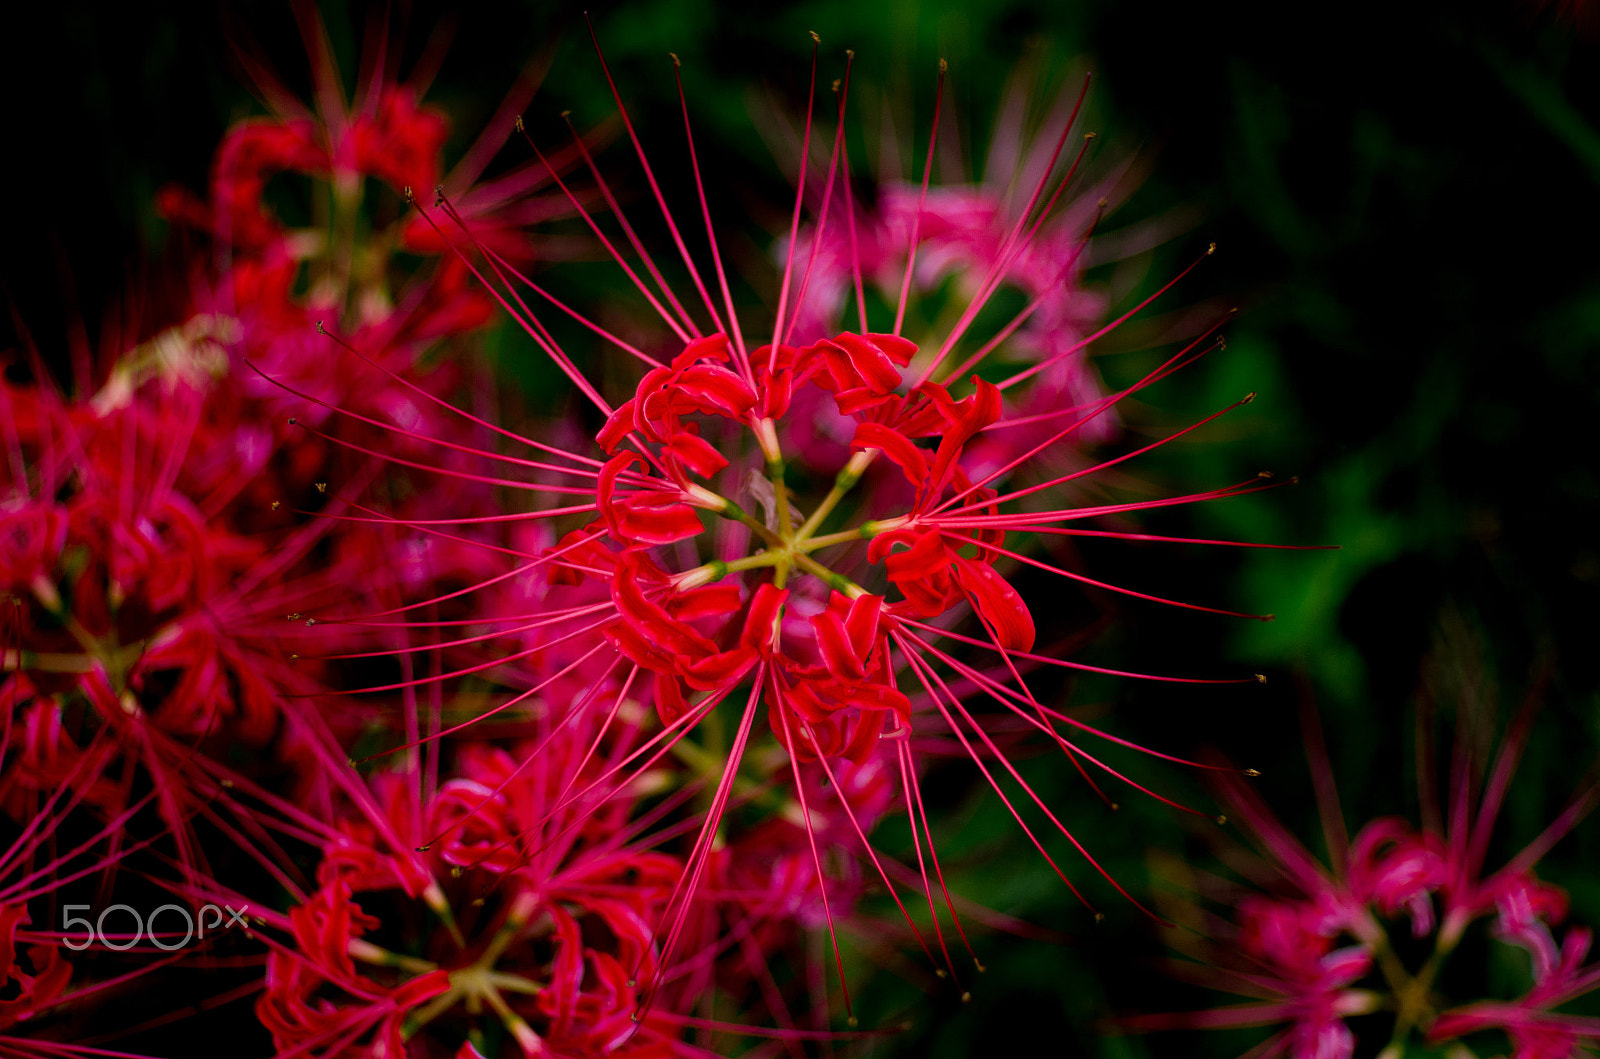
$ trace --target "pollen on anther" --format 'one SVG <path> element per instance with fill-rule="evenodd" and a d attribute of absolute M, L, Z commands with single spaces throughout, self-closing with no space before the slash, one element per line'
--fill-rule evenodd
<path fill-rule="evenodd" d="M 327 489 L 327 482 L 317 482 L 315 484 L 319 493 L 326 493 Z"/>
<path fill-rule="evenodd" d="M 292 426 L 297 424 L 297 417 L 289 417 L 287 421 L 288 425 Z"/>
<path fill-rule="evenodd" d="M 452 866 L 451 873 L 452 878 L 459 879 L 465 873 L 461 866 L 457 865 L 458 866 Z"/>
<path fill-rule="evenodd" d="M 936 977 L 942 979 L 948 977 L 947 972 L 942 968 L 936 968 L 935 971 Z"/>
<path fill-rule="evenodd" d="M 815 43 L 820 44 L 820 36 L 814 31 L 808 31 L 810 35 Z"/>
<path fill-rule="evenodd" d="M 521 133 L 525 131 L 525 126 L 523 118 L 521 114 L 517 114 L 514 119 L 514 127 L 517 132 Z"/>
<path fill-rule="evenodd" d="M 318 333 L 325 335 L 327 334 L 322 320 L 318 320 L 315 325 Z"/>
<path fill-rule="evenodd" d="M 426 845 L 424 846 L 415 847 L 414 851 L 420 853 L 424 853 L 430 851 L 432 845 Z"/>
<path fill-rule="evenodd" d="M 678 55 L 673 52 L 668 52 L 669 56 L 674 63 L 675 67 L 681 67 L 681 62 Z"/>
<path fill-rule="evenodd" d="M 1243 774 L 1248 777 L 1255 778 L 1262 776 L 1260 770 L 1252 768 L 1243 769 Z"/>
<path fill-rule="evenodd" d="M 1227 823 L 1227 818 L 1225 814 L 1218 814 L 1214 819 L 1219 826 L 1225 826 Z"/>
<path fill-rule="evenodd" d="M 1104 913 L 1097 911 L 1094 914 L 1093 921 L 1098 924 L 1104 921 L 1105 917 Z"/>
<path fill-rule="evenodd" d="M 851 1014 L 846 1021 L 848 1026 L 855 1029 L 859 1024 L 859 1019 Z"/>
<path fill-rule="evenodd" d="M 963 1004 L 970 1003 L 972 999 L 972 994 L 968 991 L 964 991 L 961 996 L 961 1001 Z"/>
<path fill-rule="evenodd" d="M 939 70 L 942 75 L 948 71 L 948 63 L 945 58 L 941 57 L 939 61 Z"/>
<path fill-rule="evenodd" d="M 1254 674 L 1257 684 L 1265 684 L 1269 682 L 1265 674 L 1258 673 Z"/>
<path fill-rule="evenodd" d="M 1217 248 L 1217 244 L 1214 242 L 1210 243 L 1206 252 L 1208 256 L 1214 254 Z"/>
<path fill-rule="evenodd" d="M 287 621 L 298 621 L 303 615 L 299 612 L 293 612 L 285 616 Z"/>
<path fill-rule="evenodd" d="M 270 505 L 270 510 L 276 511 L 281 505 L 281 501 L 272 501 Z"/>

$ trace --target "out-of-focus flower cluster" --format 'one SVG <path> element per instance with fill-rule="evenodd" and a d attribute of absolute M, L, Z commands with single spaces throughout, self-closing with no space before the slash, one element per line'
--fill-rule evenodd
<path fill-rule="evenodd" d="M 1567 924 L 1568 894 L 1533 871 L 1540 857 L 1593 807 L 1596 789 L 1590 784 L 1578 792 L 1548 828 L 1496 870 L 1486 866 L 1492 834 L 1531 729 L 1532 698 L 1490 756 L 1488 718 L 1474 715 L 1464 702 L 1443 807 L 1424 775 L 1421 791 L 1422 827 L 1400 817 L 1379 818 L 1347 833 L 1315 718 L 1308 721 L 1312 767 L 1317 783 L 1330 861 L 1322 863 L 1280 822 L 1256 794 L 1240 784 L 1227 784 L 1230 813 L 1243 823 L 1257 853 L 1238 850 L 1225 858 L 1250 883 L 1246 888 L 1175 861 L 1164 864 L 1164 871 L 1202 902 L 1188 903 L 1174 898 L 1162 908 L 1177 924 L 1168 932 L 1169 943 L 1196 962 L 1175 962 L 1180 977 L 1251 999 L 1251 1002 L 1198 1012 L 1132 1017 L 1127 1025 L 1138 1030 L 1281 1026 L 1249 1055 L 1348 1059 L 1356 1054 L 1411 1055 L 1420 1046 L 1446 1049 L 1446 1054 L 1507 1054 L 1515 1059 L 1567 1059 L 1585 1053 L 1600 1036 L 1600 1022 L 1568 1006 L 1600 986 L 1600 964 L 1588 963 L 1593 931 Z M 1473 964 L 1496 956 L 1485 951 L 1496 946 L 1523 950 L 1516 966 L 1525 991 L 1513 1000 L 1468 1000 L 1461 983 L 1482 983 L 1483 973 L 1451 974 L 1463 960 Z M 1214 915 L 1212 902 L 1231 908 L 1231 915 Z M 1451 1042 L 1471 1051 L 1448 1052 Z"/>
<path fill-rule="evenodd" d="M 1085 520 L 1265 488 L 1259 478 L 1188 496 L 1121 501 L 1091 485 L 1112 407 L 1215 345 L 1208 331 L 1123 391 L 1104 391 L 1084 356 L 1104 307 L 1081 287 L 1082 253 L 1097 210 L 1072 199 L 1074 108 L 1054 110 L 1035 140 L 1010 116 L 992 164 L 1022 174 L 1021 189 L 886 184 L 871 211 L 858 204 L 837 135 L 819 187 L 802 170 L 771 333 L 747 343 L 705 212 L 714 278 L 680 255 L 702 304 L 686 310 L 626 220 L 583 141 L 483 179 L 534 85 L 519 82 L 493 125 L 448 174 L 441 163 L 450 125 L 375 55 L 348 101 L 319 20 L 301 8 L 317 103 L 306 108 L 258 62 L 246 62 L 272 112 L 228 130 L 205 192 L 163 191 L 159 210 L 199 242 L 184 321 L 150 336 L 111 336 L 112 357 L 61 394 L 36 351 L 22 350 L 0 389 L 0 648 L 0 799 L 8 840 L 0 860 L 0 1044 L 27 1056 L 95 1055 L 192 1013 L 247 1003 L 279 1056 L 699 1056 L 767 1026 L 761 1053 L 839 1037 L 836 994 L 810 940 L 845 925 L 863 918 L 869 888 L 888 894 L 903 916 L 875 932 L 917 944 L 953 978 L 949 928 L 966 944 L 919 784 L 930 758 L 969 756 L 1056 874 L 1075 885 L 1023 808 L 1106 874 L 1011 760 L 1028 732 L 1076 766 L 1132 783 L 1076 740 L 1109 736 L 1034 694 L 1033 674 L 1085 667 L 1044 648 L 1018 570 L 1111 589 L 1078 570 L 1064 547 Z M 495 387 L 456 353 L 505 309 L 587 402 L 518 435 L 494 423 Z M 612 331 L 558 301 L 524 274 L 568 245 L 536 235 L 534 226 L 561 217 L 586 224 L 660 320 Z M 625 375 L 568 352 L 541 320 L 547 303 L 644 369 Z M 909 299 L 952 275 L 967 309 L 915 340 L 903 333 Z M 911 825 L 910 864 L 871 844 L 878 822 L 899 812 Z M 1022 290 L 1027 304 L 1003 327 L 974 327 L 1002 285 Z M 863 294 L 866 278 L 899 291 L 874 331 Z M 580 166 L 596 187 L 571 190 Z"/>

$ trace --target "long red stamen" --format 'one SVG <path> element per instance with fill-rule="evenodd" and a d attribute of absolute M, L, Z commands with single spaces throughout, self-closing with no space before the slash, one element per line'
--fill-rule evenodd
<path fill-rule="evenodd" d="M 733 341 L 733 346 L 740 369 L 746 379 L 752 386 L 756 383 L 753 368 L 743 337 L 713 225 L 697 155 L 687 103 L 681 79 L 681 64 L 677 56 L 673 54 L 674 76 L 683 114 L 686 138 L 698 198 L 706 230 L 707 238 Z"/>
<path fill-rule="evenodd" d="M 907 262 L 902 281 L 892 334 L 898 337 L 901 333 L 908 304 L 911 284 L 926 205 L 926 200 L 938 136 L 944 83 L 948 67 L 946 60 L 941 58 L 939 62 L 939 71 L 932 124 L 917 208 L 914 218 L 907 250 Z"/>
<path fill-rule="evenodd" d="M 605 77 L 620 115 L 655 199 L 681 258 L 717 329 L 723 330 L 713 301 L 696 267 L 663 195 L 607 65 L 592 24 L 585 12 L 585 20 Z"/>
<path fill-rule="evenodd" d="M 779 347 L 785 332 L 786 313 L 793 274 L 794 257 L 806 184 L 806 176 L 813 119 L 817 66 L 820 38 L 813 31 L 812 36 L 814 42 L 808 98 L 794 203 L 784 268 L 780 282 L 779 300 L 775 316 L 768 368 L 769 372 L 776 371 Z"/>
<path fill-rule="evenodd" d="M 836 83 L 838 95 L 838 115 L 836 133 L 830 155 L 827 178 L 815 228 L 812 234 L 812 243 L 806 267 L 796 301 L 796 310 L 788 325 L 783 338 L 784 343 L 791 341 L 794 329 L 800 318 L 800 309 L 805 303 L 805 298 L 826 230 L 829 208 L 844 136 L 844 121 L 850 73 L 854 55 L 853 51 L 846 51 L 847 60 L 845 73 L 841 83 Z M 845 177 L 848 184 L 848 172 Z"/>

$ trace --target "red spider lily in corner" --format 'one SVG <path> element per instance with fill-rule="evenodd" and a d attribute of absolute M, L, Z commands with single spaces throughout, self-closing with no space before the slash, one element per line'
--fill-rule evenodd
<path fill-rule="evenodd" d="M 484 324 L 495 308 L 456 255 L 401 226 L 370 242 L 355 223 L 368 180 L 388 180 L 395 166 L 439 176 L 444 116 L 416 104 L 422 84 L 400 85 L 381 59 L 347 109 L 316 14 L 300 6 L 319 90 L 317 114 L 291 100 L 259 66 L 252 68 L 276 115 L 234 126 L 218 153 L 209 203 L 173 190 L 161 196 L 166 215 L 208 231 L 216 258 L 194 268 L 192 316 L 144 341 L 108 327 L 104 365 L 75 356 L 76 392 L 58 393 L 36 350 L 25 349 L 32 382 L 0 381 L 0 849 L 0 1051 L 8 1055 L 125 1054 L 94 1048 L 143 1026 L 109 1025 L 104 1002 L 125 1016 L 137 999 L 210 1006 L 249 994 L 253 983 L 200 996 L 173 987 L 176 971 L 262 966 L 264 955 L 168 950 L 126 933 L 80 953 L 60 922 L 65 901 L 142 916 L 172 892 L 199 900 L 265 875 L 289 894 L 308 896 L 306 853 L 334 840 L 334 808 L 371 801 L 332 733 L 359 725 L 360 714 L 311 699 L 338 666 L 308 656 L 358 645 L 346 630 L 315 629 L 304 617 L 352 598 L 352 586 L 380 594 L 402 564 L 411 590 L 448 576 L 446 561 L 385 563 L 407 545 L 344 516 L 347 507 L 323 492 L 332 469 L 403 491 L 400 475 L 371 457 L 339 463 L 345 452 L 282 421 L 283 392 L 245 367 L 251 357 L 295 378 L 316 379 L 325 394 L 441 434 L 457 422 L 428 420 L 403 385 L 327 374 L 308 320 L 332 315 L 368 343 L 396 376 L 414 377 L 423 354 Z M 445 180 L 470 202 L 475 236 L 522 262 L 542 249 L 521 227 L 567 206 L 535 193 L 549 181 L 543 166 L 526 166 L 488 184 L 478 180 L 497 144 L 483 139 Z M 323 237 L 279 224 L 261 194 L 270 176 L 292 170 L 326 184 L 341 213 Z M 507 100 L 508 112 L 524 106 L 537 80 L 527 76 Z M 439 886 L 419 886 L 422 900 L 447 908 Z M 255 889 L 249 903 L 265 912 L 273 892 Z M 424 259 L 419 268 L 388 252 L 398 248 Z M 103 971 L 114 960 L 139 961 L 134 970 Z M 317 517 L 278 502 L 305 499 Z"/>
<path fill-rule="evenodd" d="M 285 914 L 220 884 L 183 892 L 193 899 L 256 907 L 268 953 L 256 1014 L 283 1056 L 499 1054 L 484 1042 L 500 1038 L 526 1056 L 703 1056 L 707 1053 L 682 1041 L 683 1023 L 664 1010 L 639 1023 L 634 1020 L 647 982 L 663 980 L 672 1010 L 688 1007 L 704 989 L 706 971 L 691 963 L 664 968 L 653 927 L 683 869 L 679 859 L 647 848 L 659 838 L 651 829 L 692 791 L 642 814 L 634 792 L 609 790 L 574 799 L 571 794 L 641 744 L 643 711 L 621 709 L 631 692 L 626 682 L 596 680 L 590 694 L 617 710 L 540 714 L 526 743 L 461 745 L 451 774 L 439 785 L 416 753 L 362 781 L 328 739 L 313 748 L 338 793 L 321 807 L 274 803 L 279 826 L 320 848 L 314 884 L 303 886 L 280 876 L 294 903 Z"/>
<path fill-rule="evenodd" d="M 566 179 L 556 181 L 665 329 L 642 348 L 555 299 L 475 230 L 447 187 L 413 206 L 605 420 L 588 453 L 457 414 L 531 454 L 482 453 L 486 460 L 521 470 L 528 479 L 442 470 L 532 497 L 527 509 L 496 518 L 542 523 L 549 545 L 537 551 L 488 543 L 485 516 L 394 517 L 410 529 L 455 541 L 478 540 L 513 562 L 457 596 L 536 576 L 547 583 L 543 609 L 493 635 L 533 634 L 543 643 L 614 660 L 624 684 L 653 706 L 661 727 L 595 775 L 568 776 L 571 788 L 546 814 L 640 783 L 667 755 L 697 759 L 691 732 L 717 747 L 691 846 L 654 923 L 661 935 L 639 1017 L 695 922 L 700 891 L 738 884 L 718 862 L 725 819 L 761 719 L 784 754 L 814 876 L 825 881 L 824 843 L 856 841 L 887 890 L 902 902 L 898 873 L 867 841 L 882 806 L 858 813 L 847 794 L 824 836 L 809 805 L 819 782 L 836 792 L 857 790 L 841 773 L 878 762 L 912 823 L 919 891 L 932 919 L 930 940 L 901 902 L 916 937 L 954 973 L 937 904 L 959 925 L 932 839 L 911 737 L 934 733 L 961 746 L 1061 880 L 1079 892 L 1029 816 L 1040 815 L 1103 876 L 1107 874 L 1009 759 L 992 713 L 1037 732 L 1086 775 L 1091 766 L 1142 789 L 1079 742 L 1082 734 L 1132 746 L 1038 699 L 1027 676 L 1046 667 L 1114 673 L 1036 650 L 1034 613 L 1013 580 L 1023 570 L 1196 610 L 1231 613 L 1109 585 L 1039 557 L 1034 541 L 1099 531 L 1077 526 L 1102 516 L 1234 496 L 1270 487 L 1261 477 L 1187 495 L 1074 507 L 1059 500 L 1064 487 L 1190 432 L 1229 410 L 1099 464 L 1016 488 L 1008 481 L 1054 448 L 1074 441 L 1122 398 L 1158 381 L 1217 346 L 1214 326 L 1125 390 L 1024 418 L 1052 426 L 1037 443 L 974 470 L 969 452 L 985 433 L 1018 424 L 1013 399 L 1035 377 L 1072 357 L 1182 279 L 1091 334 L 992 381 L 974 373 L 997 342 L 957 360 L 981 309 L 1016 262 L 1031 252 L 1077 169 L 1069 144 L 1077 111 L 1066 116 L 1032 186 L 954 327 L 920 345 L 903 334 L 919 242 L 912 234 L 894 320 L 795 346 L 786 338 L 805 301 L 812 260 L 802 260 L 796 236 L 806 205 L 809 112 L 783 273 L 766 343 L 749 336 L 734 306 L 690 134 L 688 154 L 714 270 L 701 275 L 613 84 L 620 116 L 694 294 L 680 300 L 602 180 L 600 189 L 639 265 L 607 234 Z M 818 395 L 854 425 L 830 488 L 812 497 L 792 493 L 788 455 L 816 441 L 810 419 L 792 414 L 802 394 Z M 588 376 L 530 303 L 549 304 L 642 365 L 642 377 L 615 396 L 610 379 Z M 829 216 L 829 203 L 849 179 L 839 164 L 850 69 L 845 63 L 827 174 L 814 210 L 815 249 L 833 224 L 855 225 L 853 209 Z M 461 665 L 426 682 L 519 666 L 538 657 L 538 646 Z M 587 713 L 621 708 L 583 694 L 551 708 Z M 937 106 L 916 216 L 920 217 L 938 128 Z M 418 385 L 404 384 L 420 403 L 455 411 Z M 837 912 L 825 883 L 818 897 L 831 933 Z M 863 475 L 879 463 L 894 469 L 862 491 Z M 461 652 L 491 642 L 487 635 L 441 646 Z M 481 812 L 509 791 L 509 779 L 481 798 Z M 333 337 L 355 357 L 369 361 L 357 342 Z M 454 458 L 462 448 L 441 439 L 440 451 Z M 1254 683 L 1254 675 L 1207 683 Z M 407 446 L 427 440 L 404 429 Z"/>
<path fill-rule="evenodd" d="M 345 358 L 330 363 L 311 326 L 316 319 L 329 318 L 395 371 L 414 371 L 419 349 L 484 326 L 493 316 L 494 302 L 427 224 L 402 210 L 408 185 L 449 188 L 476 240 L 523 265 L 561 250 L 533 233 L 533 227 L 569 211 L 563 196 L 550 194 L 552 178 L 544 165 L 526 164 L 487 180 L 483 176 L 504 142 L 504 122 L 527 105 L 541 82 L 543 63 L 531 62 L 500 104 L 499 116 L 447 172 L 442 157 L 450 123 L 442 110 L 421 103 L 442 56 L 434 45 L 405 82 L 398 79 L 398 43 L 386 39 L 387 25 L 371 22 L 355 93 L 347 94 L 320 13 L 310 3 L 295 3 L 294 11 L 311 63 L 314 102 L 308 106 L 282 83 L 265 59 L 240 46 L 237 55 L 270 114 L 233 124 L 214 156 L 207 199 L 177 185 L 161 189 L 156 206 L 166 219 L 210 237 L 214 263 L 195 279 L 197 309 L 235 322 L 230 350 L 278 378 L 345 407 L 404 419 L 416 411 L 398 405 L 393 389 L 372 385 L 370 373 Z M 291 228 L 276 215 L 266 193 L 274 181 L 292 174 L 312 180 L 311 225 Z M 249 373 L 243 387 L 254 398 L 284 405 L 285 391 Z"/>
<path fill-rule="evenodd" d="M 1207 1029 L 1287 1025 L 1247 1053 L 1254 1059 L 1280 1055 L 1321 1059 L 1351 1059 L 1359 1045 L 1383 1046 L 1382 1057 L 1395 1059 L 1419 1042 L 1439 1044 L 1498 1029 L 1511 1039 L 1515 1059 L 1564 1059 L 1600 1037 L 1594 1018 L 1556 1010 L 1600 986 L 1600 966 L 1583 966 L 1593 934 L 1586 928 L 1570 926 L 1559 944 L 1552 929 L 1567 917 L 1567 894 L 1536 876 L 1532 868 L 1596 804 L 1600 785 L 1589 780 L 1539 836 L 1496 871 L 1484 867 L 1491 837 L 1531 728 L 1540 690 L 1528 697 L 1491 755 L 1484 734 L 1491 721 L 1462 707 L 1447 786 L 1449 800 L 1441 812 L 1432 772 L 1432 736 L 1425 711 L 1419 711 L 1421 828 L 1399 817 L 1375 818 L 1349 837 L 1314 712 L 1305 711 L 1308 752 L 1330 859 L 1323 865 L 1245 785 L 1227 778 L 1225 798 L 1260 854 L 1229 859 L 1254 885 L 1249 887 L 1200 873 L 1172 858 L 1169 873 L 1200 895 L 1233 908 L 1231 923 L 1175 898 L 1162 907 L 1180 926 L 1167 932 L 1170 945 L 1196 961 L 1174 964 L 1174 973 L 1197 984 L 1251 998 L 1251 1002 L 1204 1011 L 1128 1017 L 1120 1025 L 1124 1030 Z M 1460 997 L 1442 995 L 1441 974 L 1473 924 L 1488 919 L 1492 939 L 1524 949 L 1531 958 L 1532 988 L 1516 1001 L 1478 1001 L 1459 1006 Z"/>

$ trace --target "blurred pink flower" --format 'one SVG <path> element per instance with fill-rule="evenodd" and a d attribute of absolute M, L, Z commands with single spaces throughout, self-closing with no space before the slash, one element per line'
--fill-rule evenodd
<path fill-rule="evenodd" d="M 1450 801 L 1446 825 L 1425 769 L 1421 786 L 1425 828 L 1391 816 L 1371 821 L 1349 840 L 1315 716 L 1307 711 L 1308 748 L 1330 861 L 1321 864 L 1246 784 L 1222 773 L 1229 812 L 1243 823 L 1261 857 L 1231 862 L 1267 895 L 1192 873 L 1198 893 L 1235 909 L 1231 924 L 1176 901 L 1165 909 L 1176 921 L 1198 927 L 1198 934 L 1170 931 L 1168 942 L 1200 963 L 1177 965 L 1177 973 L 1205 986 L 1267 1001 L 1203 1011 L 1129 1017 L 1123 1024 L 1134 1031 L 1290 1024 L 1249 1054 L 1348 1059 L 1359 1044 L 1347 1018 L 1383 1011 L 1393 1015 L 1392 1049 L 1420 1036 L 1437 1043 L 1498 1026 L 1512 1036 L 1517 1059 L 1566 1059 L 1581 1040 L 1600 1038 L 1593 1020 L 1552 1010 L 1600 986 L 1600 968 L 1581 968 L 1591 940 L 1588 929 L 1571 928 L 1559 950 L 1549 928 L 1566 916 L 1566 894 L 1532 875 L 1533 863 L 1594 804 L 1597 786 L 1586 786 L 1542 835 L 1495 872 L 1482 869 L 1489 838 L 1531 727 L 1533 697 L 1508 727 L 1491 758 L 1480 755 L 1477 735 L 1457 737 L 1449 781 Z M 1534 987 L 1515 1004 L 1484 1000 L 1464 1005 L 1438 994 L 1438 974 L 1472 923 L 1493 914 L 1492 937 L 1525 949 L 1532 955 Z M 1392 920 L 1404 917 L 1411 937 L 1428 943 L 1429 956 L 1416 968 L 1401 959 Z M 1483 725 L 1484 719 L 1461 717 L 1459 726 Z M 1419 723 L 1419 740 L 1432 737 Z"/>

